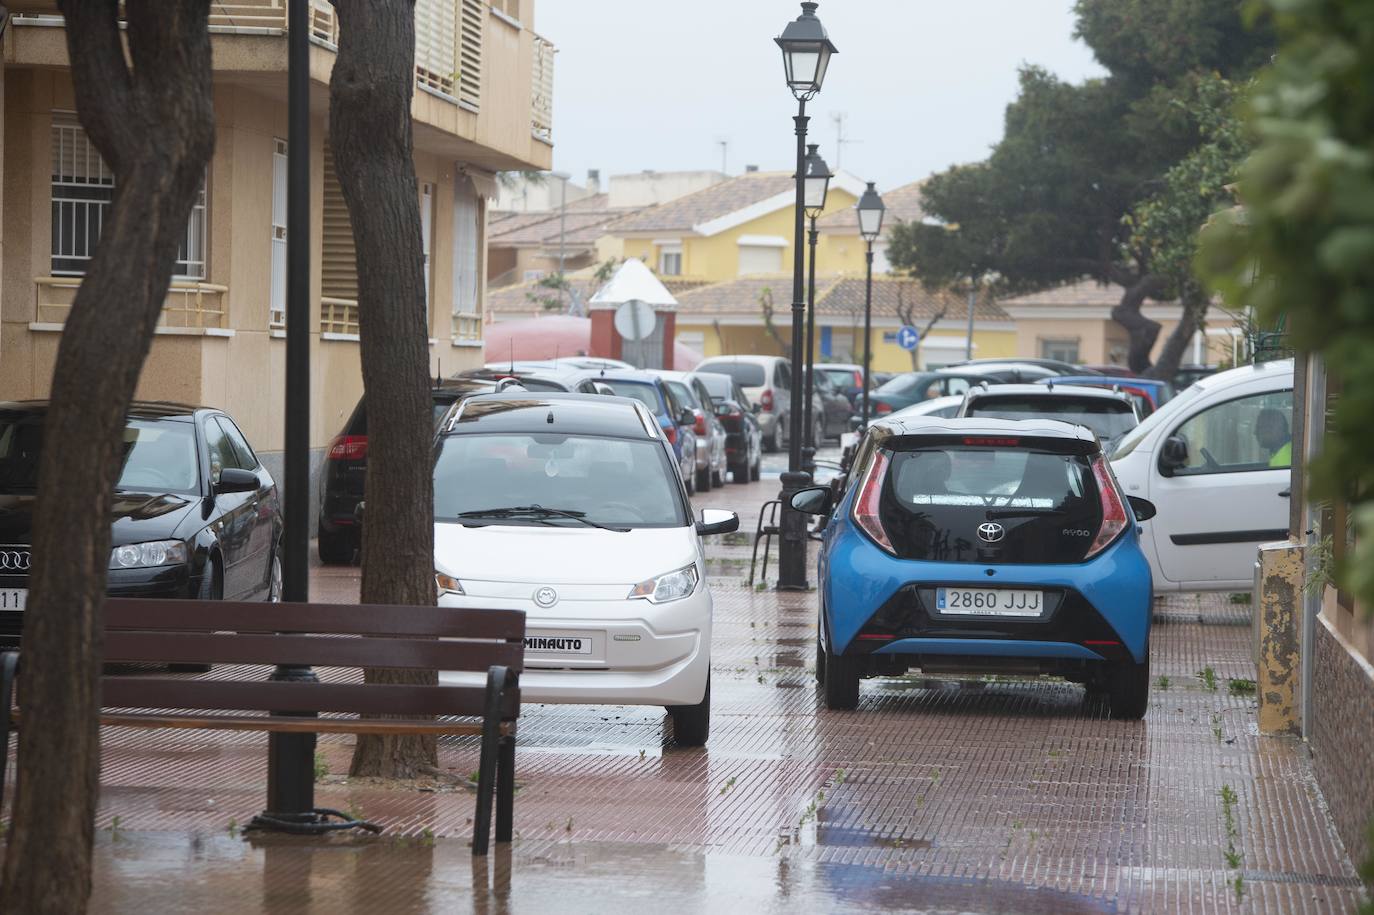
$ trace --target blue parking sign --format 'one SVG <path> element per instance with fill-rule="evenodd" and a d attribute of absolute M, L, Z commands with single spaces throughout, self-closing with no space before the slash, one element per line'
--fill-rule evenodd
<path fill-rule="evenodd" d="M 907 351 L 912 351 L 916 349 L 920 340 L 920 336 L 918 332 L 914 327 L 908 325 L 900 328 L 896 335 L 896 341 L 901 348 Z"/>

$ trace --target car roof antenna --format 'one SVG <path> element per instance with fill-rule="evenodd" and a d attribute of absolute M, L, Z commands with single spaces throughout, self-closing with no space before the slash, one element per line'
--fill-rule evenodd
<path fill-rule="evenodd" d="M 514 371 L 513 344 L 513 335 L 509 341 L 510 353 L 510 371 L 513 375 Z"/>

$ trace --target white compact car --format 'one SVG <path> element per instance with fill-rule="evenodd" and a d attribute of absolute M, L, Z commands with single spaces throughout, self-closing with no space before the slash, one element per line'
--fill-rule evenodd
<path fill-rule="evenodd" d="M 1287 539 L 1292 455 L 1293 361 L 1285 360 L 1243 367 L 1205 377 L 1163 405 L 1120 440 L 1111 459 L 1114 473 L 1128 495 L 1147 499 L 1157 506 L 1157 516 L 1144 524 L 1140 542 L 1150 564 L 1156 592 L 1208 590 L 1243 591 L 1251 589 L 1258 544 Z"/>
<path fill-rule="evenodd" d="M 706 582 L 701 536 L 737 530 L 739 518 L 732 512 L 707 508 L 697 521 L 656 418 L 636 401 L 620 397 L 525 393 L 474 396 L 455 406 L 440 427 L 435 446 L 435 570 L 440 606 L 524 610 L 527 615 L 525 670 L 520 682 L 523 699 L 533 702 L 662 705 L 669 711 L 677 744 L 698 747 L 709 737 L 712 598 Z M 441 683 L 468 683 L 474 675 L 441 671 Z"/>

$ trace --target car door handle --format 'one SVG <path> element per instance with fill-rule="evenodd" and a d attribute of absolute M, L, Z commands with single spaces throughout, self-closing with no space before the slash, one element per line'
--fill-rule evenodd
<path fill-rule="evenodd" d="M 1278 496 L 1282 498 L 1291 498 L 1291 487 L 1290 489 L 1286 489 L 1278 493 Z"/>

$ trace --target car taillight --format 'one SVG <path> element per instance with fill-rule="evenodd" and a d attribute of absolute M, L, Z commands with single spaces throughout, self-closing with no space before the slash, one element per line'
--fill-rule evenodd
<path fill-rule="evenodd" d="M 863 388 L 863 372 L 856 370 L 854 373 L 854 383 L 861 391 Z"/>
<path fill-rule="evenodd" d="M 708 432 L 706 420 L 704 412 L 695 410 L 696 420 L 694 428 L 695 432 L 698 436 L 706 436 Z"/>
<path fill-rule="evenodd" d="M 880 498 L 890 458 L 885 452 L 879 452 L 875 457 L 854 503 L 853 519 L 858 526 L 886 551 L 895 555 L 895 551 L 879 519 Z"/>
<path fill-rule="evenodd" d="M 893 411 L 893 407 L 889 404 L 885 402 L 874 402 L 873 409 L 874 414 L 879 415 L 890 413 Z"/>
<path fill-rule="evenodd" d="M 355 436 L 343 435 L 335 438 L 331 444 L 328 454 L 328 460 L 363 460 L 367 454 L 367 436 Z"/>
<path fill-rule="evenodd" d="M 774 408 L 774 399 L 772 390 L 765 390 L 762 394 L 760 400 L 762 411 L 771 413 Z"/>
<path fill-rule="evenodd" d="M 664 429 L 665 437 L 669 444 L 676 444 L 678 435 L 678 430 L 675 424 L 668 424 Z"/>
<path fill-rule="evenodd" d="M 1092 461 L 1092 469 L 1100 494 L 1103 511 L 1103 519 L 1096 537 L 1087 552 L 1087 559 L 1100 552 L 1113 542 L 1126 528 L 1129 522 L 1128 515 L 1112 474 L 1107 466 L 1105 456 L 1099 455 Z"/>

